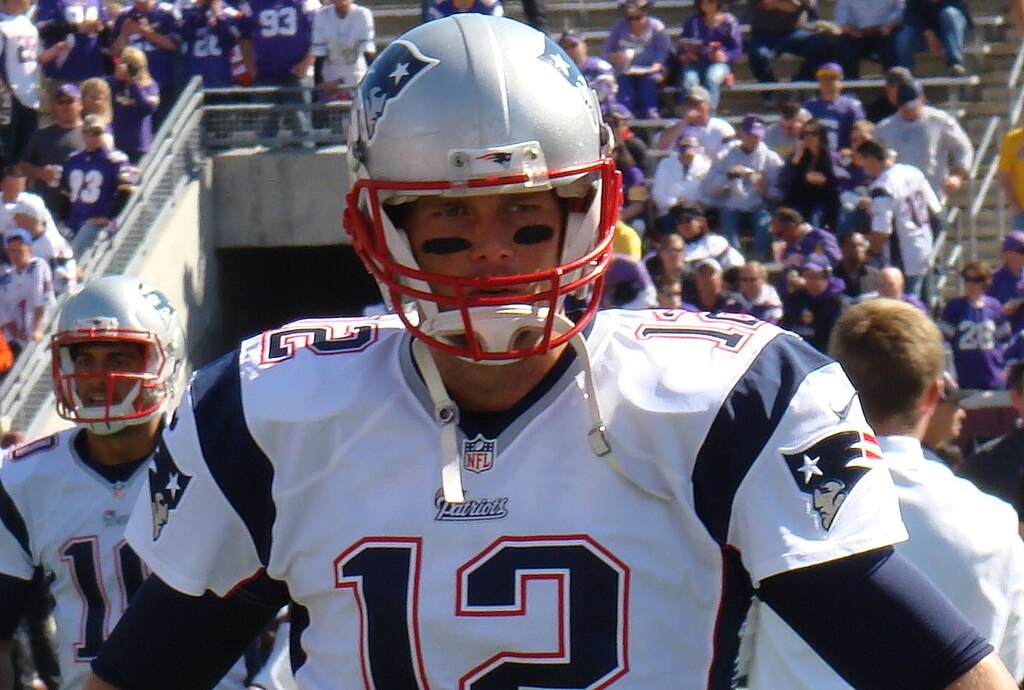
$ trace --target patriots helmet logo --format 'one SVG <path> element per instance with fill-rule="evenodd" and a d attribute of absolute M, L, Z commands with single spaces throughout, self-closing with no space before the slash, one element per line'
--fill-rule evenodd
<path fill-rule="evenodd" d="M 853 429 L 832 434 L 814 441 L 807 447 L 783 450 L 783 456 L 799 490 L 808 495 L 824 529 L 830 530 L 844 502 L 854 487 L 869 470 L 877 466 L 882 456 L 876 440 L 868 434 Z"/>
<path fill-rule="evenodd" d="M 377 123 L 384 118 L 389 104 L 400 97 L 406 87 L 439 62 L 439 60 L 424 56 L 415 45 L 405 40 L 395 40 L 375 59 L 364 77 L 360 90 L 361 98 L 360 108 L 363 128 L 369 141 L 373 139 Z"/>
<path fill-rule="evenodd" d="M 549 37 L 546 37 L 544 50 L 539 59 L 549 64 L 561 74 L 571 85 L 576 85 L 581 78 L 585 81 L 575 62 Z"/>
<path fill-rule="evenodd" d="M 505 168 L 509 168 L 512 160 L 512 152 L 488 152 L 476 157 L 479 160 L 488 160 L 497 164 Z"/>
<path fill-rule="evenodd" d="M 153 526 L 152 537 L 154 541 L 158 539 L 169 519 L 171 512 L 177 508 L 192 478 L 183 472 L 175 465 L 171 456 L 164 443 L 161 441 L 154 456 L 154 462 L 149 471 L 149 485 Z"/>

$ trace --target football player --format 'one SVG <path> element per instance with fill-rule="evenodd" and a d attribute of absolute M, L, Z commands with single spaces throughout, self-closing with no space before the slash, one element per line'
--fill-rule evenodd
<path fill-rule="evenodd" d="M 368 319 L 308 319 L 245 340 L 239 349 L 197 373 L 155 456 L 150 495 L 133 511 L 127 538 L 153 570 L 95 662 L 87 690 L 202 688 L 285 602 L 291 601 L 291 661 L 297 686 L 306 690 L 349 688 L 730 688 L 740 626 L 754 589 L 857 688 L 1014 688 L 991 647 L 891 546 L 905 537 L 894 490 L 849 382 L 838 365 L 790 334 L 744 315 L 596 309 L 610 255 L 620 191 L 596 97 L 570 59 L 545 35 L 512 20 L 464 14 L 420 25 L 389 45 L 376 59 L 356 92 L 349 152 L 358 177 L 348 198 L 345 225 L 396 314 Z M 815 508 L 828 490 L 828 511 Z"/>
<path fill-rule="evenodd" d="M 143 563 L 123 538 L 130 510 L 146 483 L 146 466 L 157 443 L 166 408 L 180 379 L 184 354 L 183 334 L 173 307 L 163 293 L 128 276 L 107 276 L 91 282 L 64 304 L 52 342 L 52 370 L 58 414 L 76 426 L 12 449 L 0 471 L 0 666 L 9 665 L 8 644 L 21 614 L 34 569 L 39 565 L 52 580 L 59 660 L 65 689 L 81 688 L 92 659 L 147 573 Z M 232 687 L 242 688 L 240 677 Z"/>

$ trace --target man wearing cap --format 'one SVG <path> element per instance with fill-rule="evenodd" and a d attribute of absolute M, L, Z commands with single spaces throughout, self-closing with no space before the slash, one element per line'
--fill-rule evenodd
<path fill-rule="evenodd" d="M 903 13 L 904 0 L 836 0 L 833 19 L 842 29 L 837 46 L 839 57 L 847 76 L 852 79 L 860 79 L 860 63 L 863 58 L 875 55 L 885 70 L 896 64 L 896 32 L 901 25 Z"/>
<path fill-rule="evenodd" d="M 905 275 L 909 294 L 919 295 L 929 267 L 928 263 L 933 245 L 932 219 L 942 210 L 942 205 L 921 170 L 911 165 L 893 162 L 883 145 L 876 141 L 866 141 L 857 148 L 865 174 L 873 180 L 870 184 L 871 212 L 870 253 L 882 267 L 892 265 L 901 269 Z"/>
<path fill-rule="evenodd" d="M 1001 143 L 1000 148 L 998 170 L 1000 183 L 1004 191 L 1009 208 L 1012 213 L 1011 226 L 1013 230 L 1024 230 L 1024 127 L 1017 127 L 1008 132 Z"/>
<path fill-rule="evenodd" d="M 697 262 L 694 272 L 694 298 L 693 303 L 699 310 L 712 313 L 722 311 L 726 306 L 728 295 L 725 289 L 723 271 L 721 264 L 716 259 L 708 257 Z"/>
<path fill-rule="evenodd" d="M 85 143 L 84 149 L 70 156 L 64 164 L 60 187 L 69 204 L 67 223 L 69 231 L 75 236 L 88 225 L 94 226 L 97 232 L 109 224 L 133 188 L 130 182 L 132 171 L 126 154 L 107 145 L 105 123 L 98 115 L 90 115 L 85 118 L 82 130 Z"/>
<path fill-rule="evenodd" d="M 711 167 L 711 160 L 703 151 L 695 134 L 684 131 L 676 144 L 677 155 L 663 158 L 658 164 L 654 172 L 651 190 L 651 197 L 655 205 L 656 213 L 655 227 L 662 234 L 671 230 L 667 225 L 669 211 L 678 204 L 694 204 L 703 202 L 702 185 Z"/>
<path fill-rule="evenodd" d="M 860 100 L 854 96 L 842 94 L 844 73 L 842 68 L 837 62 L 829 62 L 822 65 L 816 72 L 819 92 L 819 97 L 806 101 L 802 107 L 822 123 L 826 130 L 829 147 L 836 152 L 850 146 L 850 135 L 854 122 L 865 118 L 863 106 Z"/>
<path fill-rule="evenodd" d="M 921 439 L 922 451 L 926 460 L 944 464 L 956 473 L 963 462 L 965 457 L 956 442 L 962 433 L 963 422 L 967 415 L 962 405 L 963 401 L 972 396 L 974 392 L 960 388 L 955 378 L 948 370 L 943 375 L 944 385 L 935 410 Z"/>
<path fill-rule="evenodd" d="M 896 45 L 898 63 L 910 69 L 914 68 L 915 53 L 926 31 L 932 32 L 938 39 L 944 50 L 946 63 L 951 76 L 964 76 L 967 72 L 964 62 L 964 47 L 967 34 L 974 26 L 966 0 L 906 0 L 902 27 L 897 34 Z"/>
<path fill-rule="evenodd" d="M 783 294 L 783 314 L 779 325 L 796 333 L 821 352 L 826 352 L 829 336 L 838 318 L 848 304 L 848 298 L 842 293 L 845 286 L 843 281 L 833 276 L 831 262 L 821 254 L 811 254 L 805 258 L 801 268 L 801 277 L 804 285 L 797 290 Z"/>
<path fill-rule="evenodd" d="M 942 110 L 925 104 L 923 86 L 916 80 L 910 84 L 900 84 L 897 88 L 898 112 L 880 122 L 876 129 L 876 136 L 898 152 L 899 161 L 918 168 L 923 172 L 940 200 L 944 205 L 948 196 L 960 189 L 972 165 L 974 148 L 968 136 L 955 118 Z"/>
<path fill-rule="evenodd" d="M 675 110 L 681 119 L 662 130 L 655 141 L 656 148 L 666 150 L 675 147 L 681 135 L 686 132 L 694 135 L 705 153 L 713 161 L 728 142 L 733 140 L 736 134 L 735 129 L 724 119 L 714 116 L 708 91 L 703 86 L 694 86 L 683 94 Z"/>
<path fill-rule="evenodd" d="M 902 516 L 910 539 L 898 545 L 896 551 L 925 573 L 992 644 L 1017 682 L 1024 676 L 1024 545 L 1018 535 L 1018 519 L 1010 507 L 955 477 L 948 467 L 926 458 L 920 443 L 945 389 L 943 373 L 945 361 L 941 338 L 933 322 L 916 308 L 891 300 L 871 300 L 849 308 L 837 322 L 828 350 L 851 378 L 857 393 L 849 403 L 861 406 L 876 435 L 875 439 L 896 484 Z M 748 679 L 748 690 L 844 690 L 850 688 L 808 645 L 769 608 L 761 605 L 756 629 L 749 631 L 753 641 L 752 664 Z M 831 514 L 830 507 L 849 496 L 848 486 L 822 484 L 813 506 L 825 517 Z M 832 408 L 841 424 L 847 414 L 839 404 Z M 1020 467 L 1023 446 L 1016 445 L 1015 467 Z M 917 687 L 931 687 L 923 677 Z M 840 619 L 833 619 L 838 627 L 845 623 Z"/>
<path fill-rule="evenodd" d="M 49 264 L 53 278 L 55 294 L 63 294 L 76 286 L 78 278 L 78 271 L 72 248 L 66 239 L 59 233 L 42 201 L 38 196 L 26 194 L 13 208 L 14 227 L 26 229 L 32 237 L 33 255 Z"/>
<path fill-rule="evenodd" d="M 4 232 L 4 251 L 9 263 L 3 267 L 0 279 L 0 317 L 5 337 L 18 354 L 29 342 L 41 340 L 47 312 L 55 301 L 50 267 L 47 262 L 33 255 L 32 237 L 28 231 L 21 228 L 13 228 Z"/>
<path fill-rule="evenodd" d="M 718 208 L 721 231 L 735 247 L 739 248 L 741 230 L 745 229 L 753 234 L 753 249 L 757 259 L 768 259 L 771 251 L 770 212 L 766 207 L 769 200 L 778 199 L 781 195 L 778 185 L 778 179 L 783 166 L 782 158 L 764 144 L 765 125 L 759 115 L 749 114 L 743 120 L 739 130 L 739 141 L 733 142 L 713 163 L 704 185 L 704 191 L 707 201 Z"/>
<path fill-rule="evenodd" d="M 898 89 L 901 84 L 911 84 L 914 80 L 914 76 L 906 67 L 895 66 L 885 72 L 883 91 L 873 100 L 866 104 L 865 109 L 866 118 L 876 124 L 882 120 L 896 113 L 898 109 Z"/>
<path fill-rule="evenodd" d="M 62 207 L 63 201 L 58 187 L 63 165 L 68 156 L 84 147 L 84 141 L 81 130 L 82 122 L 82 107 L 80 90 L 73 83 L 65 83 L 56 88 L 53 100 L 53 123 L 36 131 L 29 140 L 22 154 L 21 167 L 31 184 L 30 190 L 42 196 L 52 214 Z"/>
<path fill-rule="evenodd" d="M 772 66 L 777 56 L 788 53 L 804 58 L 802 64 L 794 79 L 801 81 L 811 81 L 818 66 L 826 60 L 831 47 L 828 36 L 809 29 L 809 21 L 817 16 L 817 0 L 754 0 L 750 9 L 750 36 L 746 46 L 751 72 L 759 82 L 778 82 Z M 775 100 L 774 92 L 765 92 L 765 102 L 774 106 Z"/>
<path fill-rule="evenodd" d="M 1014 230 L 1007 234 L 1002 243 L 1002 256 L 1003 262 L 999 269 L 994 272 L 987 294 L 998 300 L 1002 306 L 1005 314 L 1010 320 L 1012 330 L 1016 332 L 1024 328 L 1024 231 Z"/>
<path fill-rule="evenodd" d="M 611 105 L 617 103 L 618 85 L 615 76 L 614 68 L 608 61 L 596 56 L 589 56 L 586 42 L 581 35 L 573 31 L 566 31 L 560 37 L 558 42 L 560 47 L 566 52 L 586 79 L 591 88 L 596 92 L 603 111 L 608 112 Z"/>

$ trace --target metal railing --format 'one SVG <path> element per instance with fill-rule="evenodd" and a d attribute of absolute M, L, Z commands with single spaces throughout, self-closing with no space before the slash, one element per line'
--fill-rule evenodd
<path fill-rule="evenodd" d="M 316 89 L 311 87 L 284 88 L 280 87 L 245 87 L 247 88 L 206 89 L 203 111 L 203 144 L 206 149 L 219 149 L 252 146 L 280 147 L 291 146 L 311 147 L 342 144 L 346 141 L 351 100 L 318 102 Z"/>
<path fill-rule="evenodd" d="M 154 138 L 152 148 L 140 161 L 141 175 L 138 188 L 114 221 L 115 232 L 76 236 L 72 242 L 85 282 L 106 274 L 124 272 L 139 252 L 149 232 L 169 208 L 178 190 L 196 171 L 201 157 L 202 93 L 200 80 L 195 79 L 186 86 Z M 29 344 L 19 356 L 0 388 L 0 412 L 9 418 L 13 429 L 30 430 L 34 418 L 52 395 L 50 368 L 49 341 L 55 329 L 55 323 L 52 319 L 44 331 L 43 340 Z M 50 314 L 57 314 L 68 296 L 62 296 Z"/>

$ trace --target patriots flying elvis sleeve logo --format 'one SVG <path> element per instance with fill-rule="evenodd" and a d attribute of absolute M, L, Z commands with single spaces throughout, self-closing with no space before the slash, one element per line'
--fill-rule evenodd
<path fill-rule="evenodd" d="M 152 537 L 154 541 L 158 539 L 171 514 L 178 506 L 192 478 L 180 470 L 175 464 L 165 444 L 161 441 L 154 456 L 154 461 L 149 470 L 149 485 L 153 526 Z"/>
<path fill-rule="evenodd" d="M 881 452 L 874 437 L 858 431 L 851 430 L 833 434 L 812 443 L 804 448 L 783 450 L 783 457 L 799 490 L 811 497 L 811 504 L 818 515 L 825 530 L 830 529 L 848 495 L 853 488 L 868 471 L 876 466 L 882 457 Z"/>
<path fill-rule="evenodd" d="M 366 74 L 360 91 L 362 99 L 361 108 L 364 128 L 368 139 L 372 139 L 377 125 L 385 116 L 389 103 L 399 98 L 404 89 L 422 74 L 437 64 L 439 60 L 424 56 L 415 45 L 403 40 L 395 40 L 375 59 Z"/>

